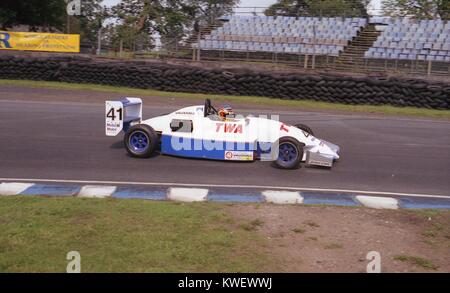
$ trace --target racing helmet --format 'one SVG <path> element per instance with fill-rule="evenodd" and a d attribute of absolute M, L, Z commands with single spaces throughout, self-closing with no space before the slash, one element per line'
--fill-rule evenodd
<path fill-rule="evenodd" d="M 226 120 L 228 118 L 234 118 L 235 116 L 235 115 L 230 105 L 225 105 L 221 107 L 218 112 L 218 116 L 219 116 L 221 120 Z"/>

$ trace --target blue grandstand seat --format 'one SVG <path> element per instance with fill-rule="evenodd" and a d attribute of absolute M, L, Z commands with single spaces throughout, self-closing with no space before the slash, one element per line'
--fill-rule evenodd
<path fill-rule="evenodd" d="M 368 52 L 379 52 L 382 54 L 375 54 L 369 53 L 365 54 L 366 58 L 391 58 L 406 59 L 434 61 L 448 61 L 450 58 L 450 22 L 438 19 L 434 20 L 417 20 L 406 18 L 372 17 L 369 21 L 370 23 L 387 25 Z M 385 50 L 394 48 L 403 50 L 401 54 L 399 51 L 388 52 L 389 57 L 384 56 L 378 49 Z"/>
<path fill-rule="evenodd" d="M 219 41 L 210 43 L 201 41 L 198 46 L 202 49 L 211 50 L 242 50 L 257 51 L 280 52 L 337 56 L 349 42 L 366 24 L 368 20 L 361 18 L 345 18 L 289 17 L 279 16 L 275 17 L 261 16 L 232 16 L 223 26 L 214 30 L 209 35 L 203 36 L 206 41 L 210 40 Z M 254 44 L 237 44 L 222 43 L 227 41 L 240 42 L 244 42 L 250 39 Z M 311 44 L 316 44 L 315 49 Z M 311 47 L 307 47 L 303 45 L 311 45 Z"/>

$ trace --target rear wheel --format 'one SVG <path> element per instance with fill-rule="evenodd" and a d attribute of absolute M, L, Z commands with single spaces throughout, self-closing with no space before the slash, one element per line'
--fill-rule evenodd
<path fill-rule="evenodd" d="M 299 142 L 295 139 L 290 137 L 281 137 L 278 142 L 278 153 L 276 161 L 274 161 L 275 166 L 282 169 L 294 169 L 298 168 L 301 161 L 303 157 L 303 147 L 304 145 Z M 276 151 L 277 147 L 273 150 Z"/>
<path fill-rule="evenodd" d="M 314 133 L 310 127 L 306 125 L 302 124 L 295 124 L 297 125 L 293 125 L 297 128 L 313 136 L 315 136 Z"/>
<path fill-rule="evenodd" d="M 124 139 L 124 143 L 129 154 L 135 157 L 143 158 L 147 158 L 151 156 L 155 151 L 159 143 L 159 140 L 157 134 L 152 127 L 144 124 L 139 124 L 130 128 L 126 133 Z"/>

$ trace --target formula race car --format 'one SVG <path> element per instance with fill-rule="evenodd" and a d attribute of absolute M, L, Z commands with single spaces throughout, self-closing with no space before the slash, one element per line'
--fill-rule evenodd
<path fill-rule="evenodd" d="M 141 158 L 148 158 L 158 151 L 163 154 L 183 157 L 237 161 L 248 161 L 261 160 L 272 161 L 276 167 L 284 169 L 297 169 L 301 161 L 305 161 L 309 165 L 331 167 L 334 161 L 339 159 L 339 147 L 333 144 L 315 137 L 312 130 L 308 126 L 300 124 L 290 125 L 280 122 L 273 118 L 249 116 L 245 117 L 235 115 L 230 107 L 226 106 L 216 110 L 209 99 L 205 100 L 204 105 L 190 106 L 168 114 L 148 119 L 142 121 L 142 100 L 138 98 L 125 98 L 120 101 L 106 101 L 106 136 L 115 136 L 124 131 L 124 142 L 126 149 L 131 156 Z"/>

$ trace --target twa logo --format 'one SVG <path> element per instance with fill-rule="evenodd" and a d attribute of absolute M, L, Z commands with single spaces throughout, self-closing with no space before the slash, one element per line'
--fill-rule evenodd
<path fill-rule="evenodd" d="M 216 123 L 216 132 L 233 133 L 243 133 L 243 126 L 240 124 L 221 123 Z"/>
<path fill-rule="evenodd" d="M 280 130 L 282 131 L 289 132 L 289 130 L 286 124 L 282 123 L 281 122 Z"/>

